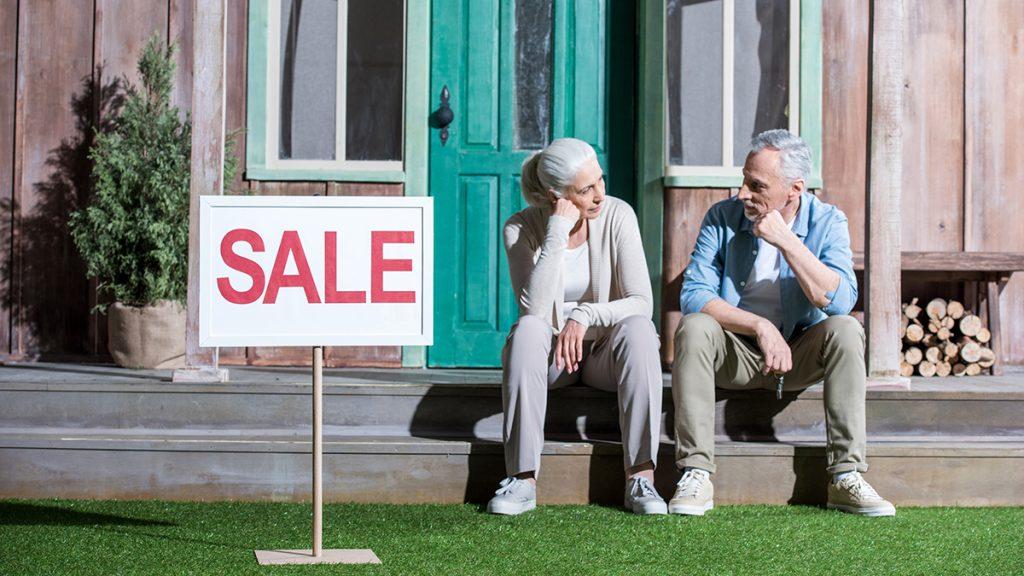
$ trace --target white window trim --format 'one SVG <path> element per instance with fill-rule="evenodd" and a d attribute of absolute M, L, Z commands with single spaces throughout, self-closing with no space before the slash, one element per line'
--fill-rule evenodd
<path fill-rule="evenodd" d="M 733 73 L 734 57 L 734 28 L 735 0 L 723 0 L 722 101 L 722 165 L 687 166 L 671 164 L 668 156 L 669 114 L 665 114 L 665 142 L 664 175 L 668 177 L 717 177 L 742 178 L 742 166 L 732 166 L 733 147 L 734 77 Z M 795 134 L 800 135 L 800 39 L 801 29 L 800 0 L 789 0 L 790 14 L 789 55 L 790 62 L 789 75 L 788 129 Z M 665 90 L 667 103 L 667 69 Z"/>
<path fill-rule="evenodd" d="M 348 0 L 338 0 L 337 25 L 338 30 L 335 123 L 335 160 L 279 159 L 280 109 L 280 70 L 281 0 L 269 0 L 268 21 L 266 105 L 266 168 L 270 170 L 344 170 L 374 172 L 385 172 L 402 171 L 404 167 L 403 160 L 381 161 L 358 161 L 344 160 L 346 151 L 347 47 L 347 24 Z M 402 80 L 403 111 L 405 110 L 406 84 L 408 80 L 407 44 L 408 16 L 403 17 L 402 46 L 403 61 Z M 401 143 L 401 155 L 406 156 L 404 136 Z M 407 15 L 408 0 L 403 1 L 403 13 Z M 405 116 L 403 112 L 401 134 L 405 133 Z"/>

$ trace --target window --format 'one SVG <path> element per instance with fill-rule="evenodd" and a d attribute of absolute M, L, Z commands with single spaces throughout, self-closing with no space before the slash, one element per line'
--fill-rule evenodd
<path fill-rule="evenodd" d="M 410 102 L 410 74 L 420 90 L 427 79 L 426 61 L 413 53 L 425 53 L 427 25 L 416 22 L 408 31 L 409 11 L 426 12 L 417 7 L 407 7 L 405 0 L 263 0 L 250 3 L 248 129 L 246 174 L 251 179 L 290 180 L 406 181 L 409 144 L 405 127 L 413 111 L 426 117 L 419 103 Z M 416 44 L 416 51 L 408 49 L 410 41 Z"/>
<path fill-rule="evenodd" d="M 666 0 L 665 9 L 665 182 L 671 186 L 740 186 L 741 170 L 752 136 L 769 129 L 785 128 L 804 137 L 815 152 L 815 170 L 810 186 L 820 186 L 820 9 L 819 0 Z"/>

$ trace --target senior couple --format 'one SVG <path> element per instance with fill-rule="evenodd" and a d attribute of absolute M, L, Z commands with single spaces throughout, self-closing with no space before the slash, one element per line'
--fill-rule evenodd
<path fill-rule="evenodd" d="M 528 160 L 522 168 L 521 189 L 530 206 L 511 217 L 504 226 L 504 238 L 513 288 L 519 303 L 519 319 L 510 332 L 502 354 L 505 464 L 507 476 L 487 506 L 491 513 L 513 515 L 535 508 L 548 390 L 579 383 L 617 393 L 626 479 L 624 507 L 633 513 L 702 515 L 712 509 L 715 436 L 715 388 L 795 391 L 824 380 L 829 508 L 870 516 L 894 516 L 894 506 L 879 496 L 861 475 L 866 469 L 864 331 L 849 314 L 857 296 L 846 215 L 807 192 L 811 151 L 801 139 L 785 130 L 770 130 L 755 137 L 743 169 L 743 185 L 736 197 L 713 205 L 704 218 L 681 289 L 680 302 L 684 316 L 676 332 L 672 387 L 675 411 L 675 463 L 680 475 L 673 497 L 667 504 L 654 487 L 662 407 L 662 381 L 658 337 L 652 321 L 652 292 L 636 216 L 627 203 L 606 195 L 604 175 L 591 146 L 577 139 L 558 139 Z"/>

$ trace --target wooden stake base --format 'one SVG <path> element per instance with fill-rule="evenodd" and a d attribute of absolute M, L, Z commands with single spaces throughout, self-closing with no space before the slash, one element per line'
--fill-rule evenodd
<path fill-rule="evenodd" d="M 371 549 L 323 549 L 320 557 L 314 557 L 310 549 L 302 550 L 255 550 L 256 559 L 260 565 L 309 564 L 381 564 L 380 560 Z"/>

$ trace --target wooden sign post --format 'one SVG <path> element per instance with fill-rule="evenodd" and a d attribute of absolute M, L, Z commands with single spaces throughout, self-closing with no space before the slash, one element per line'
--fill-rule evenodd
<path fill-rule="evenodd" d="M 428 345 L 432 344 L 433 232 L 432 198 L 357 197 L 278 197 L 211 196 L 200 199 L 199 346 L 312 346 L 312 548 L 301 550 L 256 550 L 259 564 L 381 563 L 371 549 L 323 549 L 323 345 Z"/>

